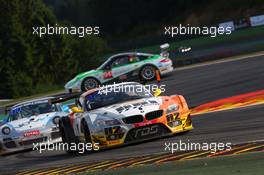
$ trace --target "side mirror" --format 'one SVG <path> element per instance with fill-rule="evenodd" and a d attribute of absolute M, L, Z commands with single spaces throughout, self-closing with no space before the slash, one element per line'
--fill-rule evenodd
<path fill-rule="evenodd" d="M 77 113 L 82 113 L 83 111 L 83 110 L 77 107 L 73 107 L 71 108 L 72 112 Z"/>
<path fill-rule="evenodd" d="M 159 89 L 157 89 L 154 91 L 154 95 L 155 97 L 159 96 L 162 92 L 161 89 L 157 88 Z"/>

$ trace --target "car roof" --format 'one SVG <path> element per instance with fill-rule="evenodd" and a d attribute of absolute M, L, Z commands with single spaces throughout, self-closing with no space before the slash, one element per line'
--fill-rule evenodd
<path fill-rule="evenodd" d="M 145 53 L 139 52 L 123 52 L 125 53 L 120 53 L 110 56 L 109 59 L 110 59 L 117 56 L 130 55 L 138 55 L 149 56 L 153 56 L 154 54 Z"/>
<path fill-rule="evenodd" d="M 22 102 L 15 105 L 11 107 L 11 108 L 19 106 L 24 105 L 28 103 L 33 103 L 34 102 L 48 100 L 56 98 L 54 97 L 42 97 L 44 98 L 39 98 L 35 99 Z"/>

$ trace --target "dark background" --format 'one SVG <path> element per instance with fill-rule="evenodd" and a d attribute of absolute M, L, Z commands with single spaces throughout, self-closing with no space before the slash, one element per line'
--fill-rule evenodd
<path fill-rule="evenodd" d="M 60 87 L 77 73 L 96 67 L 100 62 L 103 55 L 110 52 L 116 52 L 122 50 L 132 49 L 160 43 L 167 40 L 163 35 L 164 26 L 183 24 L 188 24 L 197 26 L 206 25 L 217 25 L 218 23 L 242 18 L 264 13 L 264 5 L 263 0 L 216 0 L 218 1 L 193 0 L 95 0 L 0 0 L 0 98 L 13 98 L 30 95 L 36 93 L 51 90 Z M 69 35 L 61 35 L 47 36 L 40 38 L 32 33 L 32 26 L 44 26 L 48 24 L 54 25 L 56 24 L 70 26 L 100 26 L 100 33 L 99 37 L 89 36 L 82 38 Z M 181 40 L 186 38 L 175 38 L 175 40 Z"/>

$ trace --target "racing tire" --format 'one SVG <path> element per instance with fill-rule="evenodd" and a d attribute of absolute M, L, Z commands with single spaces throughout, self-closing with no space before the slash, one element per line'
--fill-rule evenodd
<path fill-rule="evenodd" d="M 141 80 L 144 81 L 150 81 L 155 79 L 156 77 L 156 72 L 157 68 L 151 65 L 147 65 L 143 67 L 142 67 L 139 73 L 140 77 Z"/>
<path fill-rule="evenodd" d="M 78 144 L 79 142 L 79 140 L 77 136 L 75 136 L 74 131 L 70 123 L 70 121 L 69 117 L 65 116 L 67 117 L 62 117 L 59 122 L 59 130 L 62 138 L 62 142 L 68 144 L 68 148 L 70 148 L 72 144 Z M 78 151 L 79 150 L 74 150 L 66 149 L 68 150 L 64 150 L 68 153 L 77 153 Z"/>
<path fill-rule="evenodd" d="M 84 120 L 82 120 L 82 126 L 85 139 L 85 142 L 88 143 L 92 143 L 92 141 L 89 127 L 88 126 L 86 121 Z"/>
<path fill-rule="evenodd" d="M 100 84 L 98 80 L 94 78 L 90 77 L 86 78 L 85 78 L 82 83 L 81 90 L 84 92 L 89 90 L 92 89 L 99 87 Z"/>

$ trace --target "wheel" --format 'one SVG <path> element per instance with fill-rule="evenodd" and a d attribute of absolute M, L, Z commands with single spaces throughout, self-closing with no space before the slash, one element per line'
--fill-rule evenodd
<path fill-rule="evenodd" d="M 155 79 L 156 75 L 156 70 L 157 70 L 154 66 L 148 65 L 146 66 L 145 66 L 141 69 L 140 74 L 140 78 L 144 81 L 150 81 L 154 79 Z"/>
<path fill-rule="evenodd" d="M 88 143 L 92 143 L 92 141 L 90 131 L 86 121 L 84 119 L 82 122 L 82 126 L 85 139 L 85 142 Z"/>
<path fill-rule="evenodd" d="M 97 80 L 94 78 L 87 78 L 83 80 L 82 85 L 82 91 L 85 91 L 99 87 L 99 83 L 98 80 Z"/>
<path fill-rule="evenodd" d="M 78 137 L 75 136 L 74 131 L 70 123 L 70 121 L 69 117 L 62 117 L 59 122 L 59 130 L 61 134 L 62 140 L 62 142 L 67 144 L 69 149 L 71 145 L 72 144 L 78 144 L 79 142 L 79 141 Z M 66 152 L 71 153 L 75 153 L 79 151 L 77 150 L 73 150 L 67 149 Z"/>

